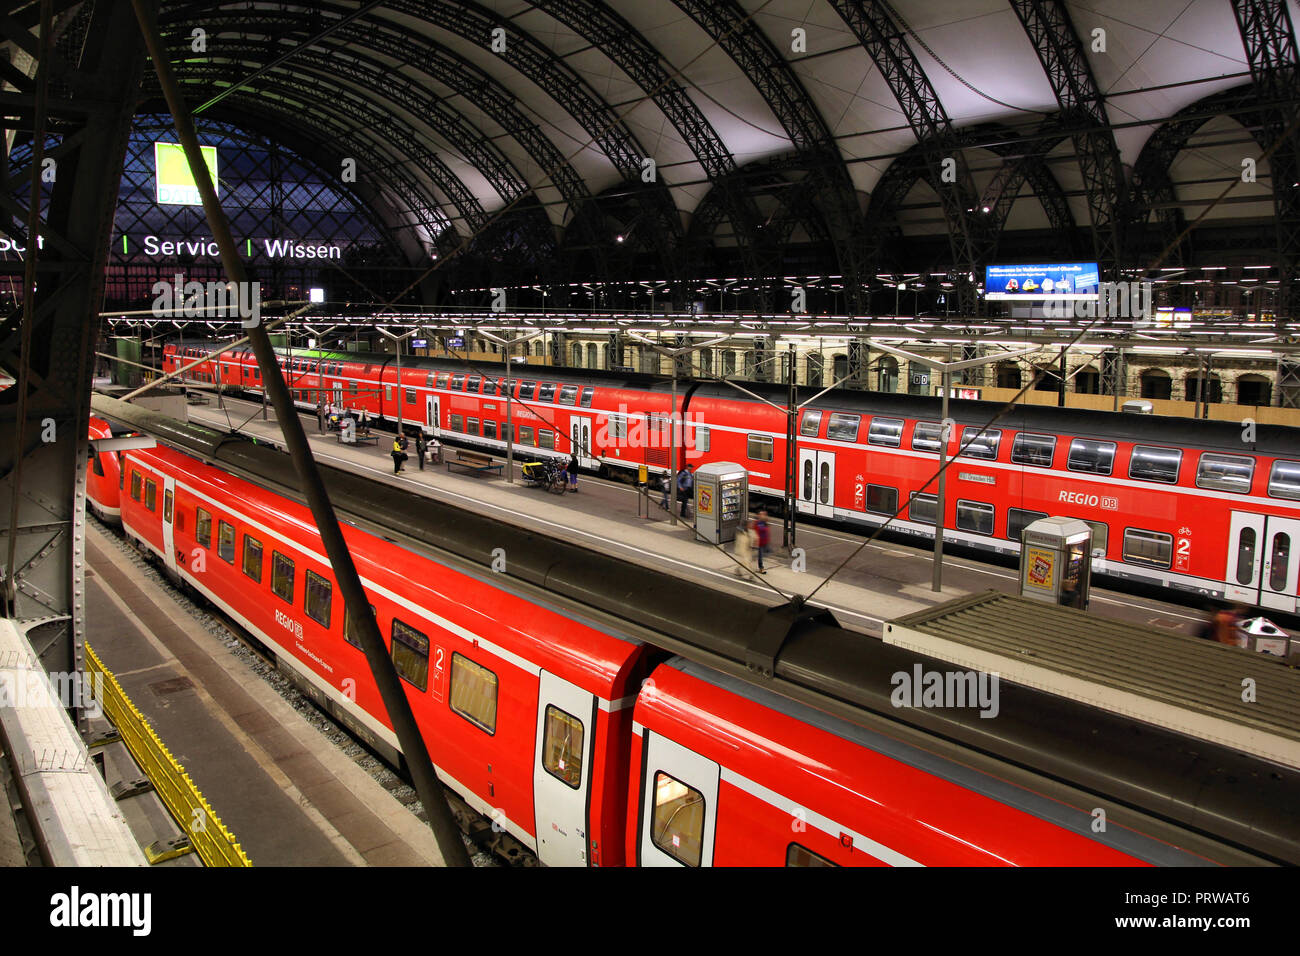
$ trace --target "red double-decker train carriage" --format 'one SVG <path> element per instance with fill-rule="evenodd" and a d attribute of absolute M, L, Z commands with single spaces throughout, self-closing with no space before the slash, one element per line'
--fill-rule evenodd
<path fill-rule="evenodd" d="M 1300 610 L 1300 443 L 1293 429 L 1280 426 L 1151 417 L 1023 405 L 984 428 L 1002 408 L 992 402 L 952 401 L 949 437 L 944 540 L 989 552 L 1018 555 L 1022 527 L 1046 514 L 1082 518 L 1093 527 L 1094 572 L 1291 613 Z M 797 507 L 801 512 L 874 528 L 899 511 L 890 529 L 933 539 L 937 505 L 936 471 L 942 433 L 937 399 L 835 389 L 800 411 L 797 427 Z M 396 421 L 418 427 L 448 439 L 493 450 L 504 449 L 507 410 L 501 371 L 421 358 L 404 359 L 399 384 L 392 354 L 282 353 L 281 363 L 298 404 L 312 408 L 317 400 Z M 671 401 L 666 384 L 649 377 L 520 366 L 512 382 L 514 441 L 541 454 L 577 455 L 583 468 L 668 470 Z M 787 421 L 780 410 L 718 383 L 695 383 L 683 389 L 676 411 L 683 419 L 679 462 L 733 461 L 748 469 L 752 495 L 784 496 Z M 243 350 L 202 362 L 187 375 L 256 392 L 261 379 L 251 352 Z M 165 347 L 165 370 L 202 359 L 216 345 L 179 343 Z M 746 388 L 784 403 L 784 390 L 746 382 Z"/>
<path fill-rule="evenodd" d="M 1300 860 L 1298 775 L 1247 756 L 1135 722 L 1024 688 L 1003 687 L 997 722 L 959 710 L 926 716 L 931 730 L 922 732 L 890 704 L 891 676 L 921 663 L 942 671 L 948 666 L 821 624 L 782 652 L 777 678 L 834 688 L 835 700 L 856 700 L 851 721 L 737 678 L 735 661 L 769 612 L 764 606 L 386 487 L 326 468 L 332 498 L 347 514 L 344 532 L 393 660 L 442 779 L 463 802 L 510 833 L 544 863 L 578 865 L 832 865 L 1233 863 Z M 293 488 L 292 470 L 282 452 L 213 432 L 193 456 L 166 447 L 126 452 L 121 512 L 126 535 L 268 647 L 314 698 L 393 760 L 400 754 L 307 508 L 273 488 Z M 1079 779 L 1063 782 L 1024 765 L 1025 753 L 1074 769 Z M 721 669 L 672 655 L 673 648 L 699 645 L 715 656 Z M 1011 762 L 955 742 L 964 739 L 1015 752 Z M 191 442 L 207 431 L 191 425 L 172 436 Z M 1112 824 L 1096 833 L 1096 807 L 1106 807 Z M 1197 774 L 1208 749 L 1220 773 Z M 491 570 L 497 547 L 507 562 L 499 574 Z M 1097 782 L 1115 787 L 1110 796 L 1088 792 Z"/>

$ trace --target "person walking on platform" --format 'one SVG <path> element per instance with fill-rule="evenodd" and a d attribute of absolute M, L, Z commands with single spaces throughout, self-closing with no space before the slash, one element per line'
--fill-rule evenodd
<path fill-rule="evenodd" d="M 566 468 L 568 479 L 569 491 L 577 493 L 578 467 L 578 461 L 575 455 L 571 454 L 570 459 Z"/>
<path fill-rule="evenodd" d="M 398 435 L 394 440 L 391 454 L 394 461 L 394 474 L 398 474 L 401 470 L 402 463 L 407 457 L 404 447 L 404 436 Z"/>
<path fill-rule="evenodd" d="M 677 481 L 678 496 L 680 504 L 679 514 L 682 519 L 687 517 L 688 504 L 693 494 L 694 479 L 691 471 L 691 467 L 688 463 L 678 474 Z"/>
<path fill-rule="evenodd" d="M 754 530 L 756 535 L 757 553 L 757 565 L 759 572 L 765 574 L 766 570 L 763 566 L 763 557 L 767 549 L 770 538 L 770 531 L 768 523 L 766 510 L 760 509 L 754 525 Z"/>
<path fill-rule="evenodd" d="M 425 460 L 427 449 L 427 445 L 423 430 L 416 432 L 415 444 L 417 455 L 417 459 L 420 470 L 424 470 Z"/>
<path fill-rule="evenodd" d="M 316 405 L 316 414 L 318 421 L 318 433 L 324 434 L 325 430 L 325 409 L 322 402 L 318 397 Z"/>
<path fill-rule="evenodd" d="M 756 569 L 754 564 L 755 546 L 755 533 L 748 517 L 742 517 L 736 532 L 734 547 L 735 558 L 741 566 L 737 570 L 737 576 L 743 578 L 749 573 L 753 573 Z"/>
<path fill-rule="evenodd" d="M 1214 639 L 1219 643 L 1235 646 L 1244 646 L 1239 626 L 1243 618 L 1243 607 L 1239 604 L 1235 604 L 1230 608 L 1220 609 L 1214 616 L 1212 622 Z"/>
<path fill-rule="evenodd" d="M 663 495 L 661 503 L 661 508 L 667 512 L 670 506 L 669 502 L 670 488 L 669 478 L 666 473 L 660 477 L 659 484 Z"/>

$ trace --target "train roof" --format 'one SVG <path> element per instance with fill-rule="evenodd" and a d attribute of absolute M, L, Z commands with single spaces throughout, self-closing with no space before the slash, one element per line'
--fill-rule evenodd
<path fill-rule="evenodd" d="M 1134 442 L 1207 449 L 1236 454 L 1253 453 L 1276 457 L 1300 457 L 1300 430 L 1289 426 L 1255 423 L 1251 442 L 1244 440 L 1249 415 L 1237 422 L 1180 417 L 1130 414 L 1110 411 L 960 399 L 949 400 L 949 417 L 961 425 L 984 425 L 998 417 L 994 427 Z M 937 421 L 941 418 L 942 402 L 940 398 L 834 387 L 811 404 L 810 408 L 861 414 Z M 572 384 L 595 384 L 660 393 L 671 390 L 671 380 L 656 375 L 567 368 L 552 366 L 516 366 L 514 378 Z M 403 367 L 494 375 L 500 372 L 499 366 L 414 356 L 403 359 Z M 743 393 L 720 382 L 683 378 L 677 385 L 682 396 L 745 401 Z M 395 361 L 393 353 L 293 350 L 295 357 L 378 364 Z M 788 385 L 745 381 L 745 389 L 782 405 L 789 399 Z M 205 348 L 220 347 L 220 342 L 176 341 L 179 347 Z M 801 402 L 821 390 L 811 386 L 796 386 L 796 396 Z"/>
<path fill-rule="evenodd" d="M 1029 688 L 1005 686 L 998 721 L 962 709 L 896 709 L 891 702 L 893 675 L 918 665 L 943 672 L 951 665 L 844 630 L 828 611 L 794 603 L 775 607 L 606 553 L 329 466 L 320 465 L 332 501 L 355 522 L 456 565 L 490 568 L 502 540 L 510 541 L 510 573 L 503 586 L 529 591 L 594 619 L 612 622 L 622 632 L 854 722 L 883 720 L 963 759 L 993 760 L 999 773 L 1023 778 L 1028 786 L 1055 788 L 1068 800 L 1103 798 L 1139 814 L 1163 820 L 1272 861 L 1300 864 L 1300 773 L 1261 758 Z M 296 473 L 288 455 L 266 444 L 188 424 L 102 396 L 94 396 L 96 413 L 128 422 L 187 453 L 302 502 Z"/>

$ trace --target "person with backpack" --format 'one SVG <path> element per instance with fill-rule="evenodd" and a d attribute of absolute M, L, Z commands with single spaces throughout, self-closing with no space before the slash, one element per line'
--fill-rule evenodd
<path fill-rule="evenodd" d="M 765 574 L 766 570 L 763 566 L 763 557 L 767 550 L 770 538 L 770 531 L 767 519 L 767 513 L 765 509 L 760 509 L 754 526 L 757 542 L 757 565 L 759 572 Z"/>
<path fill-rule="evenodd" d="M 578 489 L 577 486 L 579 464 L 576 455 L 571 454 L 569 461 L 566 468 L 568 480 L 569 491 L 576 493 Z"/>
<path fill-rule="evenodd" d="M 691 467 L 688 463 L 677 475 L 677 487 L 680 506 L 680 518 L 687 519 L 688 504 L 693 494 L 694 479 L 691 471 Z"/>

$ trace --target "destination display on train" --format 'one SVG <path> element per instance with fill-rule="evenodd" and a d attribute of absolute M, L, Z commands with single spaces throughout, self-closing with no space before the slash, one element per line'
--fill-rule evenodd
<path fill-rule="evenodd" d="M 1047 298 L 1079 299 L 1096 297 L 1098 293 L 1099 271 L 1097 262 L 1077 262 L 1075 263 L 1018 265 L 988 265 L 985 271 L 984 297 L 991 300 L 1035 300 Z"/>

